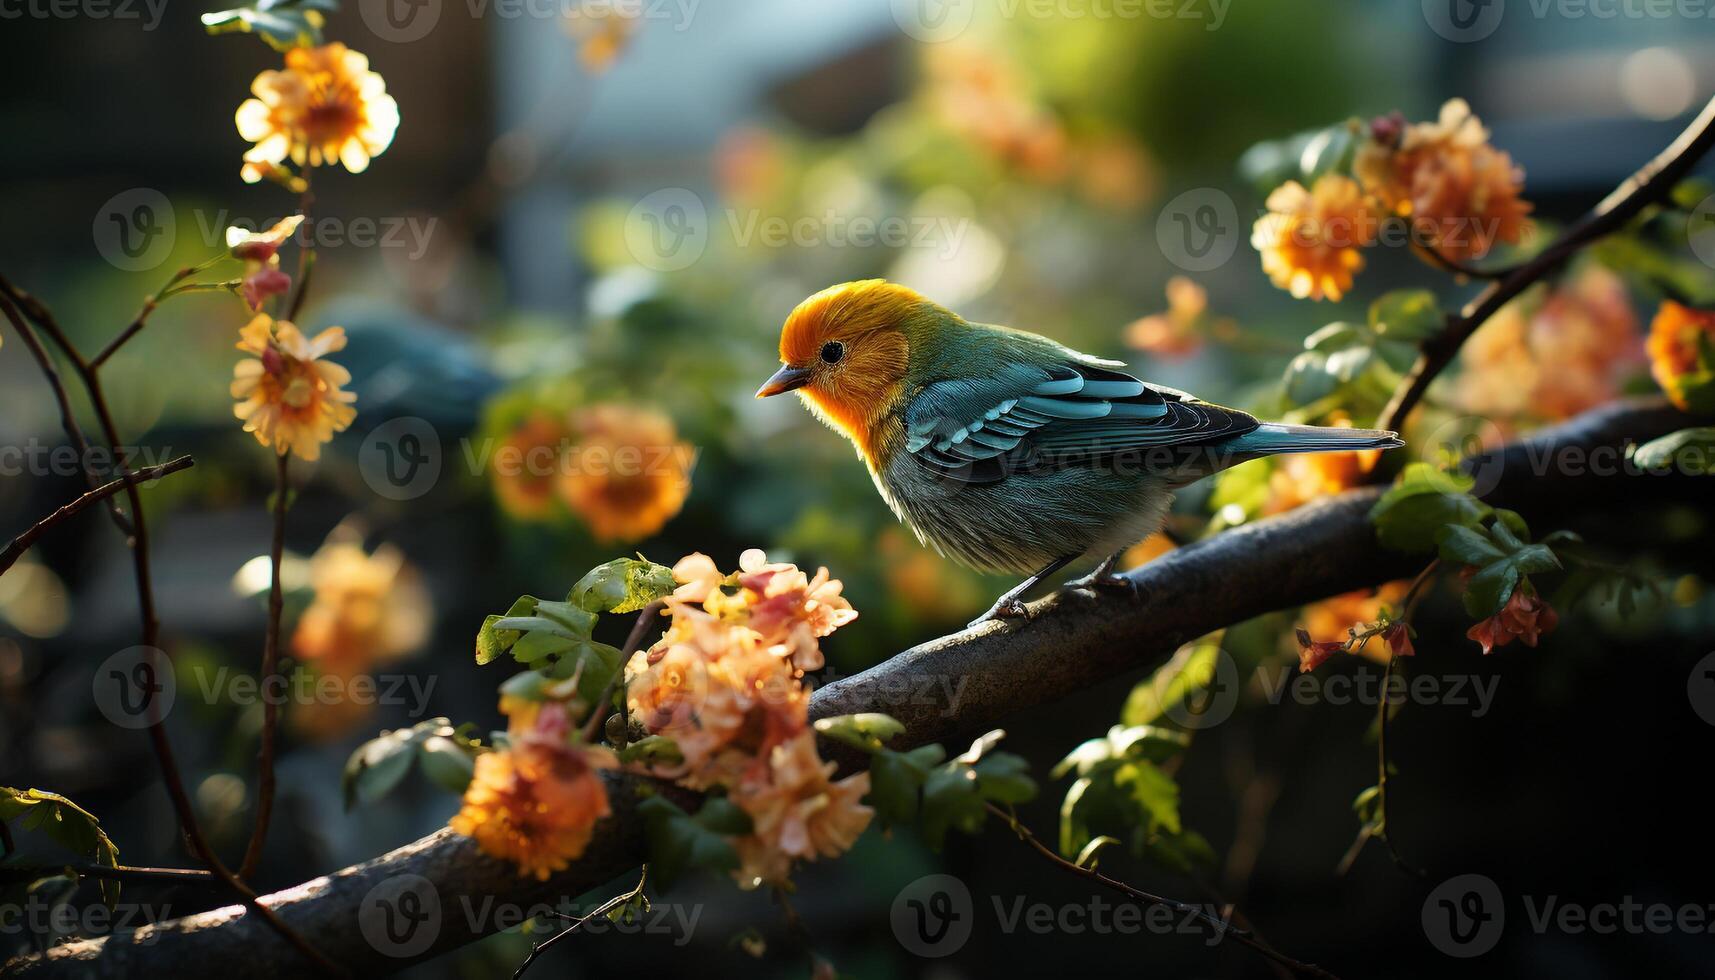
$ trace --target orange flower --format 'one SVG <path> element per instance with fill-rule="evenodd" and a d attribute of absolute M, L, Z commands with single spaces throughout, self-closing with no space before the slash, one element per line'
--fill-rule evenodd
<path fill-rule="evenodd" d="M 1525 417 L 1548 420 L 1563 420 L 1613 399 L 1642 356 L 1637 319 L 1622 278 L 1601 266 L 1589 264 L 1543 299 L 1540 291 L 1503 306 L 1467 343 L 1462 352 L 1464 368 L 1458 383 L 1459 401 L 1467 411 L 1501 420 Z"/>
<path fill-rule="evenodd" d="M 836 764 L 822 761 L 817 753 L 813 734 L 807 731 L 775 747 L 768 753 L 766 770 L 746 779 L 733 789 L 731 799 L 752 817 L 752 834 L 735 842 L 742 865 L 733 873 L 743 888 L 784 881 L 793 859 L 814 860 L 819 857 L 836 857 L 850 849 L 873 817 L 873 810 L 860 802 L 870 789 L 868 772 L 832 782 Z"/>
<path fill-rule="evenodd" d="M 1672 402 L 1682 410 L 1702 412 L 1715 411 L 1715 312 L 1694 309 L 1667 299 L 1661 305 L 1651 324 L 1647 345 L 1652 374 Z"/>
<path fill-rule="evenodd" d="M 560 478 L 559 488 L 563 501 L 584 519 L 598 542 L 635 541 L 655 533 L 680 510 L 690 490 L 690 467 L 694 453 L 690 444 L 678 441 L 671 420 L 658 412 L 605 403 L 581 411 L 573 421 L 580 440 L 574 451 L 576 455 Z"/>
<path fill-rule="evenodd" d="M 1202 345 L 1203 320 L 1207 311 L 1207 294 L 1203 287 L 1191 279 L 1174 275 L 1165 286 L 1169 310 L 1140 318 L 1125 329 L 1125 342 L 1133 348 L 1164 357 L 1181 357 L 1196 352 Z"/>
<path fill-rule="evenodd" d="M 1413 218 L 1413 230 L 1449 259 L 1461 260 L 1486 255 L 1497 241 L 1516 243 L 1527 233 L 1531 204 L 1520 199 L 1524 176 L 1506 153 L 1488 145 L 1489 134 L 1463 99 L 1451 99 L 1443 105 L 1437 122 L 1406 126 L 1395 147 L 1390 141 L 1392 127 L 1372 132 L 1379 138 L 1365 144 L 1354 161 L 1354 171 L 1367 189 L 1398 214 Z"/>
<path fill-rule="evenodd" d="M 490 459 L 490 473 L 497 502 L 506 513 L 519 520 L 544 520 L 554 513 L 556 505 L 555 494 L 562 469 L 562 461 L 571 440 L 570 430 L 565 424 L 547 412 L 538 412 L 531 415 L 510 434 Z"/>
<path fill-rule="evenodd" d="M 1337 494 L 1356 485 L 1373 469 L 1380 457 L 1380 451 L 1364 450 L 1353 452 L 1331 452 L 1285 456 L 1277 459 L 1270 475 L 1269 495 L 1262 508 L 1265 514 L 1284 513 L 1316 499 Z M 1352 427 L 1351 418 L 1336 414 L 1328 420 L 1331 427 Z"/>
<path fill-rule="evenodd" d="M 309 462 L 319 458 L 321 444 L 331 440 L 334 434 L 347 428 L 355 417 L 355 394 L 341 390 L 351 375 L 339 365 L 320 359 L 326 354 L 343 349 L 347 340 L 342 328 L 332 327 L 307 340 L 294 324 L 259 314 L 242 331 L 238 349 L 254 356 L 237 364 L 229 391 L 238 402 L 233 412 L 262 445 L 271 445 L 280 456 L 289 451 Z"/>
<path fill-rule="evenodd" d="M 456 832 L 474 839 L 485 854 L 515 863 L 521 875 L 531 875 L 543 881 L 582 855 L 588 845 L 596 822 L 611 813 L 605 787 L 597 770 L 618 765 L 610 751 L 596 746 L 554 744 L 542 739 L 516 740 L 510 750 L 484 753 L 476 758 L 475 771 L 460 810 L 448 824 Z"/>
<path fill-rule="evenodd" d="M 1542 635 L 1551 632 L 1558 624 L 1558 615 L 1552 607 L 1535 595 L 1521 587 L 1516 589 L 1500 612 L 1479 622 L 1468 630 L 1467 637 L 1481 644 L 1485 655 L 1515 639 L 1521 640 L 1526 646 L 1534 648 Z"/>
<path fill-rule="evenodd" d="M 339 527 L 308 562 L 314 598 L 300 617 L 291 644 L 296 656 L 325 666 L 335 661 L 365 669 L 374 662 L 392 660 L 418 650 L 427 639 L 432 618 L 429 596 L 399 550 L 385 545 L 367 554 L 354 532 Z"/>
<path fill-rule="evenodd" d="M 1296 181 L 1288 181 L 1269 194 L 1266 204 L 1269 213 L 1256 220 L 1250 242 L 1261 254 L 1263 268 L 1277 287 L 1288 290 L 1296 298 L 1339 300 L 1352 285 L 1353 274 L 1362 269 L 1365 261 L 1359 250 L 1374 241 L 1378 220 L 1373 203 L 1353 179 L 1337 174 L 1323 174 L 1309 191 Z"/>
<path fill-rule="evenodd" d="M 1024 76 L 1015 65 L 971 44 L 930 45 L 927 51 L 927 94 L 930 108 L 945 126 L 984 150 L 998 162 L 1042 182 L 1056 181 L 1064 177 L 1070 164 L 1069 141 L 1061 121 L 1028 93 Z"/>
<path fill-rule="evenodd" d="M 299 166 L 319 166 L 339 161 L 353 174 L 365 170 L 371 158 L 382 153 L 391 143 L 399 121 L 396 101 L 385 92 L 384 78 L 369 69 L 368 58 L 338 42 L 314 48 L 294 47 L 286 53 L 284 71 L 262 71 L 252 83 L 253 98 L 242 103 L 234 117 L 241 136 L 255 145 L 245 153 L 242 175 L 247 182 L 256 182 L 288 157 Z"/>

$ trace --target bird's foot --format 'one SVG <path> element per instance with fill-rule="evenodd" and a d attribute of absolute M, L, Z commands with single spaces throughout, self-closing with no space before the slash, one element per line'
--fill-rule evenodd
<path fill-rule="evenodd" d="M 1129 594 L 1132 598 L 1136 598 L 1141 594 L 1138 585 L 1134 579 L 1110 570 L 1104 571 L 1100 570 L 1089 575 L 1067 582 L 1064 587 L 1075 590 L 1119 592 Z"/>
<path fill-rule="evenodd" d="M 969 623 L 967 628 L 974 628 L 988 622 L 1004 619 L 1028 619 L 1030 615 L 1028 608 L 1024 602 L 1014 597 L 1003 597 L 984 613 Z"/>

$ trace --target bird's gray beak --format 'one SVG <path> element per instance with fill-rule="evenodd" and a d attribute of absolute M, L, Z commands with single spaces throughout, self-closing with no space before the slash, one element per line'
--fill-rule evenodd
<path fill-rule="evenodd" d="M 809 369 L 784 363 L 756 392 L 756 398 L 768 397 L 801 388 L 811 380 L 811 373 Z"/>

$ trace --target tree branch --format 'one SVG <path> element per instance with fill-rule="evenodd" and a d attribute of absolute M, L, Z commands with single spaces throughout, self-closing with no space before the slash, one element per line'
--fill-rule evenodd
<path fill-rule="evenodd" d="M 43 533 L 80 512 L 91 504 L 104 500 L 121 491 L 130 483 L 149 482 L 194 465 L 194 459 L 187 455 L 157 466 L 143 468 L 88 492 L 59 508 L 16 537 L 0 554 L 0 574 L 4 574 L 35 542 Z"/>
<path fill-rule="evenodd" d="M 1674 142 L 1615 189 L 1586 216 L 1541 253 L 1508 273 L 1505 277 L 1488 285 L 1458 316 L 1450 316 L 1444 329 L 1423 341 L 1418 358 L 1379 419 L 1378 428 L 1401 432 L 1408 415 L 1423 397 L 1432 382 L 1452 361 L 1466 340 L 1505 304 L 1573 257 L 1583 247 L 1620 229 L 1647 206 L 1667 198 L 1675 186 L 1715 144 L 1715 99 L 1711 100 Z"/>
<path fill-rule="evenodd" d="M 811 698 L 812 718 L 868 711 L 889 712 L 907 726 L 899 747 L 991 729 L 1013 714 L 1041 706 L 1102 681 L 1159 664 L 1184 642 L 1261 614 L 1410 575 L 1423 560 L 1381 549 L 1366 516 L 1382 489 L 1370 486 L 1198 541 L 1128 573 L 1141 598 L 1115 593 L 1061 593 L 1035 604 L 1029 621 L 991 623 L 922 644 L 857 675 L 823 686 Z M 498 930 L 501 923 L 471 912 L 493 899 L 526 907 L 571 899 L 641 864 L 646 856 L 633 779 L 616 775 L 608 784 L 613 816 L 600 822 L 583 857 L 544 883 L 520 876 L 513 866 L 481 854 L 473 841 L 445 829 L 371 861 L 263 898 L 264 904 L 356 974 L 385 973 L 436 956 Z M 1707 477 L 1627 474 L 1624 449 L 1695 423 L 1657 398 L 1614 403 L 1471 461 L 1495 485 L 1485 499 L 1527 514 L 1566 508 L 1604 508 L 1618 500 L 1707 503 Z M 9 976 L 37 978 L 171 975 L 184 980 L 290 977 L 296 967 L 279 937 L 235 905 L 105 938 L 73 941 L 11 962 Z M 426 947 L 398 958 L 364 940 L 363 921 L 375 912 L 371 889 L 404 875 L 417 875 L 431 887 L 440 913 Z M 958 691 L 955 702 L 937 704 L 920 694 L 933 689 Z M 825 756 L 845 761 L 862 754 L 825 745 Z"/>

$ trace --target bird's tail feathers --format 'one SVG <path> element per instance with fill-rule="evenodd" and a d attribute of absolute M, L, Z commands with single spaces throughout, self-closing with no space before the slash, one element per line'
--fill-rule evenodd
<path fill-rule="evenodd" d="M 1371 429 L 1311 426 L 1264 422 L 1256 429 L 1234 440 L 1229 446 L 1241 452 L 1259 455 L 1337 451 L 1377 450 L 1402 447 L 1403 443 L 1395 432 Z"/>

